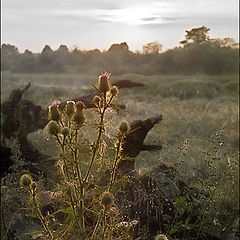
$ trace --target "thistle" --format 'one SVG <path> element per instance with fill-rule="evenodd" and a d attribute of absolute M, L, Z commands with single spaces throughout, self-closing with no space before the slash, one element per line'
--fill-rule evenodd
<path fill-rule="evenodd" d="M 99 77 L 98 84 L 98 88 L 102 93 L 106 94 L 106 92 L 108 92 L 110 90 L 111 86 L 109 79 L 110 75 L 112 74 L 110 73 L 106 72 L 102 74 Z"/>
<path fill-rule="evenodd" d="M 129 132 L 131 128 L 129 122 L 124 120 L 125 121 L 120 122 L 119 126 L 118 127 L 119 132 L 120 130 L 120 133 L 125 134 Z"/>
<path fill-rule="evenodd" d="M 31 186 L 33 182 L 31 176 L 29 174 L 25 174 L 21 176 L 20 179 L 20 185 L 26 188 Z"/>
<path fill-rule="evenodd" d="M 78 101 L 75 105 L 76 110 L 74 115 L 73 117 L 73 121 L 77 124 L 78 128 L 81 127 L 84 122 L 86 117 L 85 116 L 83 110 L 83 109 L 87 107 L 85 105 L 82 101 Z"/>
<path fill-rule="evenodd" d="M 59 106 L 61 103 L 60 101 L 54 100 L 50 106 L 49 107 L 49 119 L 52 120 L 57 121 L 61 120 L 61 114 L 59 110 Z"/>
<path fill-rule="evenodd" d="M 60 132 L 60 127 L 57 122 L 52 120 L 52 121 L 49 122 L 47 126 L 48 131 L 50 135 L 52 135 L 57 136 Z"/>
<path fill-rule="evenodd" d="M 67 115 L 70 116 L 74 113 L 74 109 L 75 103 L 74 101 L 67 101 L 66 110 L 65 110 Z"/>

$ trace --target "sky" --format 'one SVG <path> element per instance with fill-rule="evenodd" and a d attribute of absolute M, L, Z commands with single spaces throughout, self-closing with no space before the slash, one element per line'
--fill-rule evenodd
<path fill-rule="evenodd" d="M 205 26 L 210 28 L 210 37 L 217 38 L 231 37 L 238 41 L 239 32 L 238 31 L 238 0 L 84 0 L 2 0 L 2 35 L 1 44 L 6 43 L 16 45 L 21 53 L 26 49 L 39 53 L 47 43 L 53 50 L 57 49 L 61 44 L 67 45 L 70 50 L 76 47 L 87 50 L 97 48 L 101 50 L 107 49 L 114 43 L 127 42 L 131 51 L 142 50 L 142 46 L 150 42 L 159 41 L 163 46 L 163 50 L 181 45 L 178 43 L 185 38 L 185 30 L 189 30 L 195 27 Z"/>

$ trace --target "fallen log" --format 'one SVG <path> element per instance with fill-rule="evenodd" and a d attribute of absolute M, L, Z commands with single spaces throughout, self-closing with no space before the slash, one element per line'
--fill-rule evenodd
<path fill-rule="evenodd" d="M 130 124 L 131 126 L 131 130 L 126 136 L 122 145 L 121 155 L 122 157 L 121 161 L 119 161 L 118 166 L 118 170 L 119 170 L 124 173 L 130 172 L 134 170 L 134 166 L 135 158 L 141 151 L 146 151 L 161 150 L 163 146 L 159 145 L 152 145 L 144 144 L 144 141 L 147 135 L 152 128 L 162 120 L 162 113 L 151 118 L 149 118 L 145 120 L 138 120 L 134 121 Z"/>
<path fill-rule="evenodd" d="M 144 87 L 145 85 L 146 84 L 130 81 L 132 80 L 126 79 L 124 80 L 120 80 L 112 83 L 113 86 L 117 86 L 119 89 L 124 88 L 129 88 L 140 87 Z"/>

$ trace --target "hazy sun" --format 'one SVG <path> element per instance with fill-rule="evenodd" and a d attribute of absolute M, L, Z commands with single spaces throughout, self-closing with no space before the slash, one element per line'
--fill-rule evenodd
<path fill-rule="evenodd" d="M 163 17 L 167 17 L 167 13 L 172 12 L 173 10 L 169 4 L 157 2 L 154 2 L 153 4 L 145 6 L 137 6 L 129 8 L 117 9 L 112 10 L 105 13 L 105 20 L 116 22 L 118 22 L 130 25 L 141 25 L 150 24 L 163 23 L 167 21 L 163 19 L 165 18 Z"/>

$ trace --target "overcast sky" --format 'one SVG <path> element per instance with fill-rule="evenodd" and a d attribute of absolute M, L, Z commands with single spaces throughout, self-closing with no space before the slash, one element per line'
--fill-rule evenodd
<path fill-rule="evenodd" d="M 2 43 L 8 43 L 16 45 L 21 52 L 28 49 L 34 52 L 40 52 L 46 44 L 50 45 L 53 49 L 57 49 L 60 44 L 65 44 L 71 49 L 77 46 L 81 49 L 92 49 L 97 48 L 101 50 L 109 48 L 112 43 L 118 43 L 126 41 L 131 51 L 141 50 L 144 44 L 154 41 L 158 41 L 163 44 L 164 49 L 171 48 L 180 44 L 178 42 L 184 39 L 185 30 L 204 25 L 210 28 L 210 37 L 231 37 L 238 41 L 238 0 L 84 0 L 2 0 Z"/>

